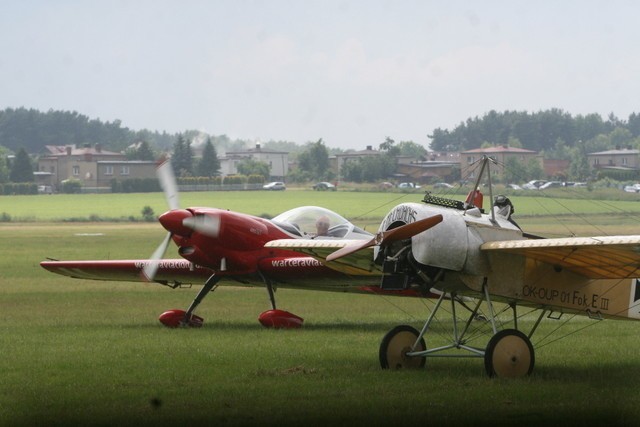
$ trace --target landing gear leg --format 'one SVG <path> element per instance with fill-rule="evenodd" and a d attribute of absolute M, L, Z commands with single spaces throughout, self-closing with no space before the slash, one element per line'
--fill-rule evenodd
<path fill-rule="evenodd" d="M 213 291 L 217 288 L 217 284 L 221 277 L 219 277 L 214 274 L 208 278 L 203 287 L 197 295 L 185 313 L 183 321 L 183 325 L 201 327 L 203 322 L 202 318 L 197 316 L 193 316 L 193 313 L 197 307 L 208 293 Z M 199 324 L 191 324 L 194 322 L 194 318 L 200 319 Z"/>
<path fill-rule="evenodd" d="M 179 310 L 171 310 L 162 314 L 158 320 L 166 326 L 172 328 L 183 326 L 194 327 L 201 327 L 204 321 L 203 318 L 193 314 L 194 311 L 208 293 L 213 291 L 217 288 L 217 284 L 221 278 L 214 274 L 208 278 L 203 287 L 198 293 L 186 312 Z"/>
<path fill-rule="evenodd" d="M 299 328 L 302 326 L 304 319 L 296 315 L 286 311 L 276 309 L 276 305 L 274 292 L 275 290 L 272 281 L 265 276 L 261 275 L 267 289 L 272 309 L 264 312 L 260 315 L 258 320 L 264 327 L 271 328 L 275 328 L 292 329 Z"/>
<path fill-rule="evenodd" d="M 451 341 L 447 344 L 427 349 L 423 338 L 429 329 L 447 294 L 443 292 L 431 312 L 424 326 L 420 332 L 410 326 L 403 325 L 393 328 L 383 339 L 378 353 L 382 369 L 417 368 L 424 366 L 426 357 L 460 357 L 483 358 L 487 374 L 491 377 L 523 377 L 532 373 L 535 362 L 535 354 L 530 338 L 541 320 L 543 312 L 528 336 L 517 329 L 517 316 L 515 304 L 512 305 L 514 329 L 498 330 L 498 315 L 495 311 L 485 281 L 483 294 L 477 300 L 475 307 L 466 307 L 470 312 L 463 327 L 456 314 L 456 304 L 461 303 L 454 292 L 447 297 L 451 300 Z M 485 348 L 473 346 L 468 342 L 475 338 L 471 326 L 472 322 L 478 315 L 482 303 L 487 305 L 492 337 Z M 463 350 L 463 354 L 458 354 L 457 350 Z"/>
<path fill-rule="evenodd" d="M 264 283 L 265 281 L 266 287 L 268 292 L 272 310 L 276 310 L 276 304 L 275 299 L 274 288 L 272 282 L 268 279 L 264 277 L 263 276 Z"/>

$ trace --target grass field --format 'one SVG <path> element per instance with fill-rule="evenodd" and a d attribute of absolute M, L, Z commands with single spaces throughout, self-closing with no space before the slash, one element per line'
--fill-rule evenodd
<path fill-rule="evenodd" d="M 277 293 L 279 306 L 306 318 L 303 330 L 282 331 L 263 329 L 256 317 L 270 306 L 264 289 L 221 288 L 207 298 L 197 312 L 207 320 L 200 330 L 167 330 L 156 319 L 163 310 L 187 307 L 197 289 L 169 289 L 157 285 L 82 281 L 47 273 L 37 264 L 47 256 L 63 259 L 146 258 L 165 235 L 158 223 L 63 223 L 11 221 L 0 225 L 3 247 L 0 258 L 0 349 L 0 425 L 154 425 L 177 424 L 214 425 L 387 425 L 392 424 L 469 425 L 532 425 L 549 424 L 580 425 L 637 425 L 640 418 L 640 346 L 637 323 L 575 319 L 551 337 L 570 335 L 537 349 L 534 375 L 514 381 L 487 379 L 481 360 L 432 359 L 423 371 L 380 371 L 377 354 L 381 337 L 393 326 L 406 323 L 420 327 L 433 303 L 411 299 L 282 290 Z M 271 215 L 302 203 L 343 209 L 350 218 L 400 196 L 362 193 L 300 193 L 299 197 L 259 192 L 248 200 L 226 201 L 226 207 Z M 158 214 L 165 209 L 160 195 L 135 195 L 128 199 L 79 196 L 66 200 L 81 217 L 94 210 L 105 216 L 139 216 L 143 205 L 151 205 Z M 64 209 L 51 213 L 61 196 L 22 198 L 0 198 L 0 209 L 18 218 L 34 209 L 33 218 L 45 220 L 65 218 Z M 606 231 L 633 227 L 635 223 L 589 212 L 588 220 Z M 207 199 L 201 194 L 183 194 L 183 205 L 217 205 L 218 197 Z M 533 215 L 522 219 L 548 232 L 550 219 Z M 534 343 L 558 326 L 559 321 L 547 321 L 534 338 Z M 440 338 L 438 333 L 426 340 L 431 348 Z M 274 197 L 272 206 L 263 197 Z M 526 202 L 517 200 L 517 209 Z"/>

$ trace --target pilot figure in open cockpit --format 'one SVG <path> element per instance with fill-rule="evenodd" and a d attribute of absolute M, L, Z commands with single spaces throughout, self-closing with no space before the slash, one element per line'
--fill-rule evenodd
<path fill-rule="evenodd" d="M 315 224 L 316 226 L 316 237 L 319 236 L 327 236 L 330 225 L 330 220 L 325 214 L 317 219 Z"/>
<path fill-rule="evenodd" d="M 520 226 L 513 220 L 512 216 L 515 211 L 514 207 L 512 203 L 509 198 L 503 195 L 499 195 L 495 197 L 494 204 L 494 212 L 498 215 L 505 217 L 506 219 L 520 229 Z"/>

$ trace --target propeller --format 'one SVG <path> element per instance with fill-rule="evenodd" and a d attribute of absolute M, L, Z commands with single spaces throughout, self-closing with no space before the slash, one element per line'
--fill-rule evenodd
<path fill-rule="evenodd" d="M 165 198 L 170 209 L 171 210 L 179 209 L 178 188 L 176 179 L 170 161 L 165 161 L 158 167 L 156 172 L 160 185 L 164 192 Z"/>
<path fill-rule="evenodd" d="M 376 246 L 383 246 L 398 241 L 404 240 L 412 237 L 440 223 L 443 219 L 441 213 L 433 216 L 411 223 L 389 230 L 377 233 L 371 240 L 344 247 L 330 254 L 326 257 L 326 261 L 332 261 L 358 251 L 367 247 Z"/>
<path fill-rule="evenodd" d="M 153 253 L 148 261 L 145 265 L 142 272 L 145 278 L 149 281 L 153 281 L 158 270 L 160 262 L 166 251 L 174 234 L 188 236 L 193 231 L 212 237 L 218 237 L 220 230 L 220 217 L 216 215 L 198 214 L 194 214 L 191 210 L 180 209 L 179 202 L 177 181 L 171 165 L 170 161 L 165 161 L 157 168 L 156 172 L 160 185 L 163 190 L 167 204 L 170 210 L 159 217 L 159 220 L 163 227 L 169 231 L 162 242 Z"/>
<path fill-rule="evenodd" d="M 163 190 L 169 208 L 173 211 L 179 209 L 178 190 L 177 183 L 170 161 L 165 161 L 157 168 L 156 172 L 160 185 Z M 158 270 L 160 262 L 166 251 L 171 240 L 173 233 L 169 232 L 161 243 L 153 253 L 148 261 L 143 268 L 142 273 L 148 281 L 153 281 Z"/>
<path fill-rule="evenodd" d="M 145 278 L 149 281 L 153 281 L 158 270 L 160 262 L 166 251 L 170 242 L 172 235 L 169 231 L 163 241 L 153 253 L 148 261 L 144 266 L 142 272 Z"/>

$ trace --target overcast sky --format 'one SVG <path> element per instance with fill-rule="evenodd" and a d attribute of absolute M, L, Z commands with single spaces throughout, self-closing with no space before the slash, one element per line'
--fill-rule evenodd
<path fill-rule="evenodd" d="M 255 140 L 289 140 L 300 144 L 322 138 L 329 147 L 364 149 L 366 145 L 377 146 L 388 137 L 427 145 L 433 128 L 452 128 L 469 117 L 480 116 L 493 109 L 535 111 L 558 107 L 574 115 L 597 112 L 605 117 L 612 112 L 624 120 L 633 112 L 640 112 L 640 1 L 327 1 L 292 0 L 288 1 L 232 1 L 0 0 L 0 109 L 21 107 L 75 111 L 105 121 L 121 120 L 125 127 L 173 132 L 196 129 L 212 134 Z"/>

